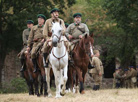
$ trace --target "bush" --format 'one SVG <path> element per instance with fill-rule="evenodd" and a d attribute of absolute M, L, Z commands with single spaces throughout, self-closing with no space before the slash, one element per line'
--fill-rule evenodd
<path fill-rule="evenodd" d="M 11 80 L 10 84 L 4 83 L 3 82 L 3 86 L 4 87 L 0 88 L 0 93 L 20 93 L 27 92 L 28 91 L 28 87 L 26 83 L 25 79 L 21 78 L 15 78 Z"/>

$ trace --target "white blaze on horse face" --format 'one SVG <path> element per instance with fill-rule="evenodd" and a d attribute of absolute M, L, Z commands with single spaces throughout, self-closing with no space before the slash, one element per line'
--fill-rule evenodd
<path fill-rule="evenodd" d="M 60 39 L 61 33 L 62 28 L 59 22 L 54 22 L 56 23 L 51 23 L 53 24 L 52 29 L 52 41 L 53 43 L 57 43 Z"/>
<path fill-rule="evenodd" d="M 92 55 L 94 55 L 92 45 L 90 41 L 90 51 Z"/>

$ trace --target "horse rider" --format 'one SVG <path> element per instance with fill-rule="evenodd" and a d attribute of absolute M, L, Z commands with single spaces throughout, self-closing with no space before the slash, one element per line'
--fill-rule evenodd
<path fill-rule="evenodd" d="M 23 72 L 24 71 L 26 66 L 25 65 L 25 59 L 24 52 L 25 52 L 27 47 L 27 43 L 28 37 L 32 27 L 33 27 L 34 23 L 34 21 L 32 20 L 27 20 L 27 29 L 24 30 L 22 35 L 23 43 L 23 48 L 20 53 L 20 57 L 19 57 L 21 62 L 22 68 L 21 66 L 20 72 Z"/>
<path fill-rule="evenodd" d="M 102 83 L 102 77 L 104 73 L 102 62 L 99 58 L 100 56 L 100 52 L 98 50 L 94 50 L 94 55 L 92 59 L 92 65 L 96 66 L 88 72 L 91 73 L 94 81 L 93 91 L 94 89 L 96 91 L 97 89 L 98 91 Z"/>
<path fill-rule="evenodd" d="M 63 36 L 65 33 L 65 28 L 66 30 L 65 25 L 63 20 L 59 18 L 59 9 L 55 8 L 53 9 L 52 9 L 50 13 L 51 13 L 51 18 L 47 19 L 44 26 L 43 35 L 45 40 L 46 40 L 43 47 L 43 53 L 44 63 L 44 67 L 47 68 L 48 66 L 48 62 L 46 62 L 48 56 L 52 48 L 52 41 L 51 43 L 52 40 L 52 36 L 51 38 L 52 34 L 52 23 L 57 22 L 61 23 L 62 28 L 63 28 L 61 32 Z M 67 39 L 65 37 L 64 38 L 67 42 Z"/>
<path fill-rule="evenodd" d="M 34 67 L 34 72 L 33 70 L 34 73 L 37 72 L 38 68 L 38 66 L 36 58 L 36 54 L 39 48 L 42 44 L 43 42 L 44 44 L 43 33 L 43 29 L 44 23 L 46 19 L 45 15 L 41 14 L 38 14 L 37 16 L 38 20 L 38 24 L 32 27 L 32 28 L 29 35 L 27 47 L 27 51 L 29 52 L 32 45 L 31 56 L 31 57 Z"/>
<path fill-rule="evenodd" d="M 81 20 L 82 14 L 80 13 L 76 13 L 73 15 L 74 19 L 74 23 L 70 24 L 67 29 L 65 34 L 66 36 L 70 41 L 69 54 L 70 52 L 69 61 L 72 63 L 74 63 L 71 58 L 72 56 L 71 57 L 72 51 L 75 45 L 79 40 L 79 39 L 83 38 L 83 35 L 84 37 L 87 33 L 89 36 L 89 30 L 86 24 L 82 23 L 81 24 Z"/>

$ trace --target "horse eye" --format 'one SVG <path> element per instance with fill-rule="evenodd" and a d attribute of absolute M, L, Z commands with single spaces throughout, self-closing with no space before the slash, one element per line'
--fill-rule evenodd
<path fill-rule="evenodd" d="M 61 32 L 61 30 L 58 31 Z"/>
<path fill-rule="evenodd" d="M 54 32 L 52 29 L 52 34 Z"/>

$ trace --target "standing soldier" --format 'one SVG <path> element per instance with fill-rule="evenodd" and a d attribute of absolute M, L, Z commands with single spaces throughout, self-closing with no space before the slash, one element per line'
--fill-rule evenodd
<path fill-rule="evenodd" d="M 33 20 L 27 20 L 27 29 L 24 30 L 22 35 L 23 41 L 23 48 L 20 54 L 20 59 L 22 67 L 21 68 L 20 72 L 23 72 L 25 69 L 26 68 L 25 63 L 25 58 L 24 54 L 25 50 L 26 50 L 28 37 L 32 27 L 33 27 L 34 23 Z"/>
<path fill-rule="evenodd" d="M 39 48 L 42 44 L 44 42 L 43 35 L 43 29 L 44 23 L 46 19 L 46 17 L 42 14 L 38 14 L 37 18 L 38 16 L 38 25 L 33 26 L 30 32 L 28 40 L 28 45 L 27 49 L 29 53 L 31 45 L 32 47 L 31 53 L 31 57 L 34 67 L 34 72 L 33 70 L 34 73 L 37 72 L 38 66 L 36 58 L 36 54 Z"/>
<path fill-rule="evenodd" d="M 114 87 L 115 88 L 120 88 L 121 84 L 121 81 L 122 77 L 120 72 L 121 72 L 120 68 L 117 68 L 114 74 L 113 73 L 114 79 L 114 85 L 113 83 Z"/>
<path fill-rule="evenodd" d="M 45 41 L 43 48 L 44 46 L 43 51 L 44 63 L 44 67 L 48 67 L 48 62 L 46 62 L 46 61 L 51 49 L 52 43 L 48 43 L 51 42 L 52 38 L 51 36 L 52 34 L 52 22 L 59 22 L 60 23 L 61 21 L 61 26 L 63 27 L 62 31 L 61 31 L 64 36 L 65 32 L 65 28 L 66 30 L 65 25 L 63 20 L 59 18 L 59 9 L 55 8 L 53 9 L 52 9 L 50 13 L 51 13 L 51 18 L 47 19 L 44 26 L 43 34 L 44 38 L 46 41 L 46 43 Z"/>
<path fill-rule="evenodd" d="M 103 66 L 101 60 L 99 59 L 100 55 L 100 52 L 97 50 L 95 50 L 94 53 L 94 55 L 92 59 L 92 65 L 94 65 L 94 68 L 90 70 L 89 74 L 90 73 L 91 73 L 94 80 L 94 83 L 93 90 L 99 90 L 100 86 L 102 82 L 102 77 L 104 73 Z"/>

